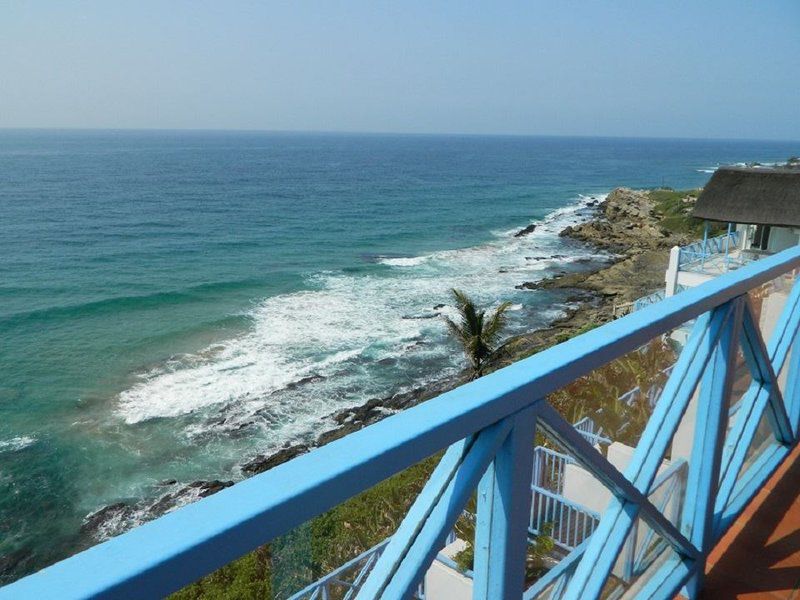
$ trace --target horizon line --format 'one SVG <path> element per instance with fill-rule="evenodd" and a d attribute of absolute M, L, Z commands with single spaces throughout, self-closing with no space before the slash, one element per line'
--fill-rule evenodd
<path fill-rule="evenodd" d="M 102 132 L 174 132 L 197 133 L 248 133 L 326 135 L 395 136 L 422 137 L 428 136 L 445 137 L 493 137 L 603 139 L 651 140 L 694 141 L 728 141 L 800 143 L 800 139 L 780 138 L 725 137 L 661 136 L 578 134 L 516 133 L 433 132 L 370 131 L 346 130 L 287 129 L 175 127 L 69 127 L 56 126 L 52 127 L 0 126 L 0 132 L 15 131 Z"/>

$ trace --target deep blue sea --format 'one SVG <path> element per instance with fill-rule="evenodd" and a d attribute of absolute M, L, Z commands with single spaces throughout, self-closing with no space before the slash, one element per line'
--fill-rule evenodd
<path fill-rule="evenodd" d="M 555 292 L 515 290 L 514 286 L 602 256 L 593 250 L 557 237 L 560 229 L 588 217 L 587 202 L 617 187 L 701 186 L 718 164 L 746 161 L 773 162 L 800 153 L 800 144 L 771 142 L 512 137 L 290 134 L 230 132 L 12 131 L 0 131 L 0 572 L 11 578 L 63 557 L 88 541 L 78 532 L 86 515 L 110 503 L 163 495 L 163 480 L 239 479 L 239 466 L 254 455 L 278 449 L 288 441 L 309 440 L 332 425 L 326 417 L 335 410 L 406 389 L 455 371 L 463 360 L 433 310 L 457 286 L 487 305 L 513 301 L 512 332 L 544 325 L 562 312 L 565 299 Z M 532 222 L 540 224 L 533 235 L 514 239 L 513 232 Z"/>

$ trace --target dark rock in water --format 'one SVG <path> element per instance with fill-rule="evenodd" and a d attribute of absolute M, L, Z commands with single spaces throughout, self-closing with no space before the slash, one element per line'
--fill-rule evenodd
<path fill-rule="evenodd" d="M 538 282 L 523 282 L 523 283 L 515 286 L 515 289 L 522 290 L 534 290 L 539 289 L 540 285 Z"/>
<path fill-rule="evenodd" d="M 198 494 L 200 498 L 204 498 L 220 491 L 228 487 L 230 487 L 235 483 L 232 481 L 210 480 L 212 481 L 196 481 L 188 485 L 181 491 L 194 490 L 199 490 Z"/>
<path fill-rule="evenodd" d="M 3 580 L 5 576 L 10 576 L 10 579 L 14 579 L 14 573 L 21 573 L 27 570 L 27 566 L 33 557 L 33 551 L 29 548 L 22 548 L 0 555 L 0 586 L 8 582 Z"/>
<path fill-rule="evenodd" d="M 436 304 L 433 308 L 433 310 L 439 310 L 445 307 L 447 305 L 443 304 Z"/>
<path fill-rule="evenodd" d="M 530 224 L 514 234 L 514 237 L 517 238 L 525 236 L 535 231 L 537 226 L 536 224 Z"/>
<path fill-rule="evenodd" d="M 102 540 L 125 531 L 133 524 L 154 519 L 178 507 L 201 498 L 207 497 L 233 485 L 234 481 L 210 480 L 198 480 L 184 486 L 179 490 L 165 494 L 156 500 L 142 500 L 135 502 L 120 501 L 106 506 L 86 516 L 81 527 L 81 533 L 97 540 Z M 161 485 L 175 485 L 177 480 L 165 480 Z"/>
<path fill-rule="evenodd" d="M 432 314 L 412 315 L 403 315 L 401 318 L 405 320 L 416 320 L 431 319 L 439 317 L 438 313 L 430 313 Z"/>
<path fill-rule="evenodd" d="M 318 436 L 316 445 L 321 446 L 378 421 L 387 416 L 415 405 L 422 401 L 436 396 L 455 387 L 464 381 L 459 376 L 457 378 L 439 381 L 385 398 L 374 398 L 361 405 L 341 410 L 333 415 L 333 419 L 339 426 Z"/>
<path fill-rule="evenodd" d="M 288 461 L 302 454 L 308 452 L 309 448 L 306 444 L 299 444 L 286 447 L 275 453 L 267 456 L 263 455 L 255 458 L 246 463 L 242 467 L 242 472 L 252 475 L 264 472 L 278 465 Z"/>
<path fill-rule="evenodd" d="M 125 502 L 118 502 L 106 506 L 86 516 L 81 526 L 81 532 L 91 534 L 95 537 L 105 525 L 113 521 L 121 521 L 127 519 L 134 511 L 134 507 Z"/>
<path fill-rule="evenodd" d="M 320 375 L 314 375 L 306 376 L 294 382 L 291 382 L 285 386 L 285 390 L 292 390 L 300 386 L 308 384 L 317 382 L 326 378 Z"/>
<path fill-rule="evenodd" d="M 257 423 L 253 420 L 248 420 L 231 426 L 231 433 L 242 432 L 242 430 L 249 428 Z"/>
<path fill-rule="evenodd" d="M 169 486 L 177 484 L 177 480 L 173 479 L 168 479 L 166 480 L 162 480 L 156 485 L 161 486 Z"/>
<path fill-rule="evenodd" d="M 573 226 L 568 226 L 565 228 L 560 232 L 559 233 L 559 237 L 565 237 L 569 236 L 573 234 L 574 230 Z"/>
<path fill-rule="evenodd" d="M 233 485 L 234 481 L 229 481 L 211 480 L 211 481 L 200 480 L 190 483 L 174 493 L 167 494 L 145 509 L 148 519 L 154 519 L 177 507 L 187 502 L 200 498 L 204 498 Z"/>

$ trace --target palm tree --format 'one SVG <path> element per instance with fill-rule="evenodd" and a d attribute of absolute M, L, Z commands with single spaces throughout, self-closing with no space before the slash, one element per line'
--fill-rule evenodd
<path fill-rule="evenodd" d="M 445 316 L 443 317 L 448 328 L 454 337 L 459 341 L 470 364 L 473 379 L 481 376 L 487 360 L 496 352 L 496 346 L 506 322 L 505 314 L 512 303 L 504 302 L 487 317 L 485 310 L 479 310 L 471 299 L 466 294 L 454 288 L 452 291 L 460 317 L 457 323 Z"/>

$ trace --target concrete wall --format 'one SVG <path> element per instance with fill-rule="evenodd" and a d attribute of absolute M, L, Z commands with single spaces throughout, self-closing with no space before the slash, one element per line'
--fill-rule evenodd
<path fill-rule="evenodd" d="M 770 231 L 768 242 L 768 251 L 773 252 L 777 252 L 797 245 L 800 240 L 798 234 L 798 230 L 785 227 L 773 227 Z"/>
<path fill-rule="evenodd" d="M 440 562 L 435 559 L 425 576 L 425 592 L 426 600 L 471 600 L 473 584 L 472 580 L 459 572 Z M 445 547 L 441 553 L 452 559 L 457 553 L 466 547 L 466 542 L 456 539 L 453 543 Z"/>
<path fill-rule="evenodd" d="M 612 497 L 611 492 L 588 472 L 580 466 L 575 464 L 568 464 L 565 471 L 563 496 L 569 500 L 583 506 L 602 515 Z M 619 442 L 614 442 L 608 447 L 607 460 L 620 471 L 624 472 L 630 462 L 635 449 Z"/>

